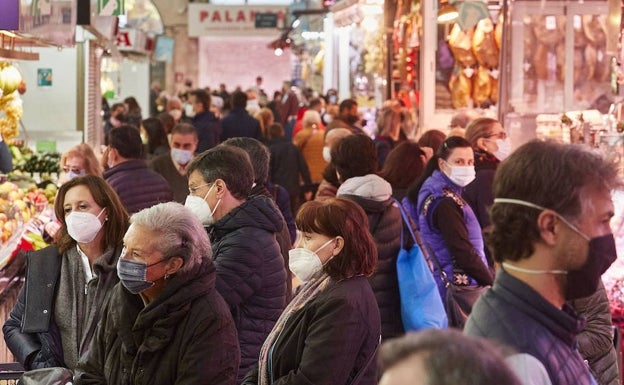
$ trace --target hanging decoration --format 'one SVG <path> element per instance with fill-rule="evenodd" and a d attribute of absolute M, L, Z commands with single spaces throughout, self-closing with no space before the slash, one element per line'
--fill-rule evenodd
<path fill-rule="evenodd" d="M 19 89 L 23 82 L 21 74 L 17 68 L 10 63 L 5 61 L 0 61 L 0 132 L 4 140 L 10 141 L 18 135 L 19 122 L 23 113 L 22 102 L 19 93 Z"/>

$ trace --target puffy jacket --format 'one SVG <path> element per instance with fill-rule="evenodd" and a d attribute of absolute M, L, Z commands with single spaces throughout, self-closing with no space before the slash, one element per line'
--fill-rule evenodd
<path fill-rule="evenodd" d="M 174 274 L 161 294 L 145 307 L 139 295 L 131 294 L 119 283 L 114 289 L 110 305 L 106 308 L 97 333 L 87 354 L 79 362 L 74 384 L 156 385 L 175 384 L 235 385 L 239 354 L 235 327 L 227 306 L 215 289 L 215 269 L 210 259 L 205 259 L 189 272 Z"/>
<path fill-rule="evenodd" d="M 261 346 L 285 307 L 286 279 L 285 266 L 276 237 L 282 226 L 282 217 L 272 200 L 265 196 L 251 196 L 243 203 L 231 211 L 208 228 L 212 246 L 217 275 L 216 287 L 229 306 L 237 327 L 241 353 L 241 361 L 239 375 L 239 381 L 253 364 L 257 362 Z"/>
<path fill-rule="evenodd" d="M 590 368 L 599 385 L 620 385 L 617 354 L 613 343 L 611 314 L 609 301 L 603 284 L 601 281 L 598 290 L 590 296 L 572 301 L 571 304 L 577 311 L 579 315 L 585 317 L 587 323 L 585 329 L 577 336 L 579 345 L 579 350 L 581 354 L 589 363 Z"/>
<path fill-rule="evenodd" d="M 545 368 L 553 385 L 589 385 L 595 383 L 587 365 L 577 349 L 576 335 L 583 329 L 584 321 L 578 318 L 572 308 L 566 304 L 563 310 L 555 307 L 525 283 L 506 273 L 503 268 L 497 274 L 494 285 L 478 299 L 464 329 L 465 334 L 488 338 L 509 347 L 519 354 L 528 354 L 536 358 Z"/>
<path fill-rule="evenodd" d="M 425 181 L 419 192 L 417 208 L 419 229 L 420 229 L 423 242 L 432 250 L 439 263 L 449 279 L 453 278 L 457 283 L 461 282 L 469 286 L 474 286 L 478 284 L 475 279 L 461 270 L 455 261 L 455 256 L 451 255 L 449 248 L 439 229 L 433 225 L 433 216 L 438 204 L 444 199 L 452 199 L 461 209 L 463 216 L 463 222 L 466 228 L 471 246 L 480 258 L 484 266 L 487 266 L 484 250 L 483 236 L 478 222 L 471 208 L 461 197 L 461 188 L 456 185 L 443 173 L 437 170 Z M 446 288 L 439 271 L 435 267 L 433 275 L 437 282 L 442 299 L 446 297 Z"/>
<path fill-rule="evenodd" d="M 109 169 L 104 172 L 104 178 L 108 183 L 116 192 L 125 208 L 131 214 L 160 203 L 168 202 L 173 200 L 173 195 L 168 183 L 161 175 L 148 168 L 146 162 L 140 159 L 132 159 L 119 164 Z"/>
<path fill-rule="evenodd" d="M 367 214 L 369 221 L 369 229 L 374 239 L 378 253 L 378 263 L 375 272 L 369 279 L 372 288 L 380 310 L 382 338 L 386 339 L 396 337 L 404 334 L 401 316 L 400 300 L 396 266 L 397 257 L 400 249 L 401 232 L 403 228 L 401 215 L 391 196 L 391 186 L 381 178 L 375 175 L 366 175 L 368 176 L 351 178 L 341 185 L 338 191 L 338 196 L 351 199 L 360 205 Z M 374 193 L 369 194 L 376 189 L 372 185 L 376 185 L 381 189 L 385 188 L 386 193 L 378 195 Z"/>

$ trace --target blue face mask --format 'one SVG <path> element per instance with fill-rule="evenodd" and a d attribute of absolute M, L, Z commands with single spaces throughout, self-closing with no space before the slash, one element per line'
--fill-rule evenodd
<path fill-rule="evenodd" d="M 148 268 L 167 260 L 166 258 L 149 265 L 143 262 L 137 262 L 120 257 L 117 264 L 117 274 L 124 287 L 133 294 L 138 294 L 151 287 L 154 285 L 154 281 L 148 281 L 146 277 Z"/>
<path fill-rule="evenodd" d="M 73 178 L 85 176 L 86 174 L 85 170 L 81 170 L 81 171 L 77 173 L 73 171 L 69 171 L 67 174 L 67 176 L 68 180 L 75 179 Z"/>

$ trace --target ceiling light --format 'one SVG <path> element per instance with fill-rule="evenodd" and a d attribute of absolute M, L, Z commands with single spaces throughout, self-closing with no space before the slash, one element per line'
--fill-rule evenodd
<path fill-rule="evenodd" d="M 448 23 L 453 21 L 457 19 L 458 17 L 458 13 L 457 8 L 453 5 L 447 3 L 443 5 L 439 8 L 437 19 L 438 24 L 439 23 Z"/>

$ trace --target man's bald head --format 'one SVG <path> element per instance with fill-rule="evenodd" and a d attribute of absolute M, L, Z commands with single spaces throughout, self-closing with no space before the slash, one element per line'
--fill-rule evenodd
<path fill-rule="evenodd" d="M 339 141 L 343 138 L 354 134 L 350 129 L 344 128 L 336 128 L 326 132 L 325 139 L 325 145 L 331 148 Z"/>

